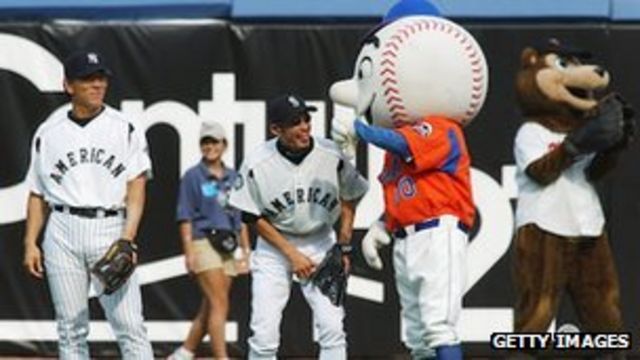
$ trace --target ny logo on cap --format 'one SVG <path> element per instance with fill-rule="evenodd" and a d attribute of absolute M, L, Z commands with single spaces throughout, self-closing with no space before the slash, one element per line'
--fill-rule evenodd
<path fill-rule="evenodd" d="M 293 106 L 292 107 L 296 108 L 300 107 L 300 102 L 295 97 L 291 96 L 289 96 L 288 99 L 289 103 Z"/>
<path fill-rule="evenodd" d="M 87 54 L 87 59 L 88 63 L 95 64 L 99 64 L 99 59 L 97 54 L 92 52 Z"/>

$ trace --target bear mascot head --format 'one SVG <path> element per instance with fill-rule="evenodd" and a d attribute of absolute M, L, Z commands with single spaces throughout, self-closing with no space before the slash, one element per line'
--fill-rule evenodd
<path fill-rule="evenodd" d="M 556 39 L 549 39 L 545 46 L 525 48 L 521 54 L 521 66 L 516 78 L 516 92 L 522 113 L 527 118 L 538 122 L 554 131 L 566 132 L 580 126 L 591 110 L 597 106 L 596 96 L 608 87 L 610 80 L 609 73 L 601 66 L 588 63 L 592 56 L 590 52 L 563 45 Z"/>

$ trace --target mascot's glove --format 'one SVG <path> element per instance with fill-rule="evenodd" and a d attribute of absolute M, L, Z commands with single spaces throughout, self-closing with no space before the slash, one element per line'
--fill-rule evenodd
<path fill-rule="evenodd" d="M 631 105 L 619 94 L 615 94 L 615 95 L 623 105 L 622 112 L 623 110 L 623 137 L 621 141 L 621 147 L 626 147 L 634 140 L 637 133 L 637 123 L 635 117 L 635 111 Z"/>
<path fill-rule="evenodd" d="M 573 156 L 605 150 L 615 145 L 621 141 L 624 135 L 624 123 L 623 104 L 620 97 L 615 94 L 610 94 L 603 98 L 598 104 L 594 116 L 587 119 L 584 125 L 568 134 L 564 142 L 565 149 Z"/>
<path fill-rule="evenodd" d="M 378 253 L 378 249 L 391 243 L 391 236 L 386 230 L 383 221 L 375 221 L 370 227 L 363 239 L 361 247 L 363 255 L 368 265 L 373 268 L 379 270 L 383 269 L 383 263 Z"/>
<path fill-rule="evenodd" d="M 342 255 L 349 255 L 351 251 L 347 252 L 343 251 L 343 245 L 335 244 L 326 254 L 323 260 L 313 274 L 311 280 L 315 286 L 317 286 L 321 293 L 328 297 L 332 304 L 336 306 L 341 306 L 344 302 L 346 291 L 348 274 L 345 269 L 342 259 Z"/>
<path fill-rule="evenodd" d="M 332 121 L 331 134 L 332 139 L 339 145 L 345 155 L 350 159 L 355 157 L 358 139 L 355 130 L 355 121 L 359 121 L 351 118 L 337 116 L 339 117 L 334 117 Z"/>
<path fill-rule="evenodd" d="M 134 259 L 138 247 L 131 241 L 123 239 L 119 239 L 112 244 L 102 258 L 98 260 L 92 268 L 91 272 L 101 283 L 104 287 L 104 294 L 108 295 L 116 291 L 126 282 L 133 272 L 136 266 Z"/>

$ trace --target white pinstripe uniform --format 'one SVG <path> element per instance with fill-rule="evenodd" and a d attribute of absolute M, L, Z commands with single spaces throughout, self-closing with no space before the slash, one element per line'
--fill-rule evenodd
<path fill-rule="evenodd" d="M 313 138 L 313 150 L 296 166 L 279 153 L 276 146 L 276 139 L 270 140 L 253 151 L 245 160 L 240 170 L 241 183 L 231 192 L 230 203 L 241 210 L 258 216 L 262 215 L 305 255 L 316 263 L 320 262 L 328 249 L 336 242 L 332 226 L 340 215 L 339 199 L 350 201 L 362 197 L 368 189 L 368 183 L 344 157 L 334 142 L 325 139 Z M 283 310 L 288 301 L 292 282 L 292 271 L 289 262 L 282 253 L 259 236 L 256 249 L 251 259 L 252 279 L 252 312 L 250 325 L 253 335 L 249 340 L 250 351 L 248 359 L 275 359 L 280 340 L 280 325 Z M 320 347 L 320 359 L 337 360 L 346 358 L 346 338 L 343 328 L 344 311 L 342 307 L 335 307 L 311 282 L 301 283 L 302 293 L 312 310 Z"/>
<path fill-rule="evenodd" d="M 78 124 L 68 117 L 70 106 L 64 111 L 58 111 L 40 125 L 34 137 L 28 179 L 31 192 L 41 195 L 52 208 L 45 231 L 43 244 L 44 264 L 56 315 L 59 338 L 59 356 L 63 359 L 89 359 L 87 339 L 89 320 L 88 295 L 90 280 L 89 269 L 106 251 L 113 241 L 121 236 L 125 222 L 123 209 L 127 182 L 151 169 L 144 133 L 121 113 L 107 106 L 98 116 L 83 124 Z M 135 272 L 124 286 L 113 294 L 100 296 L 99 300 L 117 339 L 124 359 L 152 359 L 153 355 L 143 322 L 141 295 Z M 78 208 L 100 208 L 92 214 L 77 215 Z"/>

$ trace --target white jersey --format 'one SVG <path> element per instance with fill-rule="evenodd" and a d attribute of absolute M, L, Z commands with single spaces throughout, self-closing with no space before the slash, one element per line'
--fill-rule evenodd
<path fill-rule="evenodd" d="M 76 123 L 67 116 L 72 107 L 69 105 L 61 110 L 57 111 L 41 124 L 33 138 L 28 179 L 30 191 L 43 196 L 46 202 L 57 205 L 65 205 L 75 207 L 100 207 L 110 209 L 124 208 L 127 182 L 144 173 L 150 173 L 151 164 L 144 132 L 122 113 L 108 106 L 96 117 L 83 124 Z"/>
<path fill-rule="evenodd" d="M 526 168 L 533 162 L 546 154 L 554 148 L 562 143 L 566 134 L 553 132 L 539 124 L 532 122 L 527 122 L 521 126 L 516 136 L 514 147 L 514 154 L 517 166 L 516 177 L 518 188 L 518 198 L 516 212 L 516 226 L 519 227 L 529 223 L 534 223 L 543 229 L 552 233 L 563 236 L 598 236 L 602 233 L 605 220 L 599 199 L 594 187 L 586 178 L 585 170 L 594 158 L 593 154 L 579 157 L 569 168 L 564 171 L 556 181 L 546 186 L 541 186 L 529 177 L 525 172 Z"/>
<path fill-rule="evenodd" d="M 231 194 L 230 199 L 231 205 L 241 210 L 258 216 L 263 215 L 275 227 L 285 233 L 302 236 L 333 226 L 340 214 L 340 200 L 354 200 L 363 196 L 368 189 L 368 183 L 344 156 L 335 143 L 329 140 L 314 137 L 313 149 L 300 164 L 296 165 L 279 153 L 275 138 L 259 146 L 244 160 L 239 173 L 239 182 Z"/>

